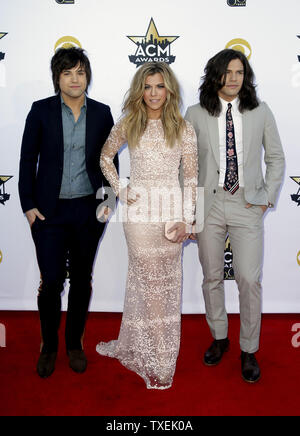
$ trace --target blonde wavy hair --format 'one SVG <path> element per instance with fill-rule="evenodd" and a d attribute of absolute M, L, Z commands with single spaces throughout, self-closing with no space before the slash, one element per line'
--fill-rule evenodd
<path fill-rule="evenodd" d="M 147 108 L 143 98 L 145 87 L 145 83 L 148 76 L 158 73 L 162 75 L 167 92 L 167 97 L 162 110 L 161 119 L 167 144 L 171 149 L 177 142 L 181 142 L 183 131 L 185 126 L 185 122 L 180 112 L 181 98 L 179 84 L 172 70 L 166 63 L 160 62 L 153 62 L 144 64 L 140 67 L 133 78 L 130 88 L 126 94 L 122 110 L 123 114 L 123 127 L 125 130 L 128 142 L 128 146 L 133 148 L 136 147 L 147 126 Z"/>

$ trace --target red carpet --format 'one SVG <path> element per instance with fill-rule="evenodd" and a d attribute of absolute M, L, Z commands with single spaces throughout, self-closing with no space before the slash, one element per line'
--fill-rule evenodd
<path fill-rule="evenodd" d="M 151 391 L 147 390 L 142 379 L 120 365 L 118 361 L 100 356 L 95 351 L 97 340 L 109 340 L 118 336 L 121 314 L 90 313 L 86 331 L 85 348 L 89 363 L 87 372 L 82 375 L 75 374 L 68 366 L 68 361 L 64 350 L 63 331 L 65 317 L 63 317 L 60 348 L 55 372 L 49 379 L 43 380 L 39 378 L 35 371 L 39 347 L 39 321 L 37 312 L 0 312 L 0 323 L 6 326 L 6 348 L 0 348 L 0 416 L 34 416 L 38 415 L 81 416 L 166 416 L 247 415 L 290 416 L 300 415 L 299 393 L 300 389 L 300 348 L 293 347 L 291 341 L 294 334 L 291 330 L 293 325 L 300 322 L 300 315 L 263 315 L 261 350 L 257 355 L 263 377 L 257 385 L 249 385 L 243 381 L 240 374 L 240 367 L 238 338 L 239 332 L 239 316 L 233 315 L 229 316 L 231 347 L 219 366 L 209 368 L 202 365 L 202 355 L 212 341 L 203 315 L 183 315 L 182 332 L 182 344 L 173 386 L 169 391 Z"/>

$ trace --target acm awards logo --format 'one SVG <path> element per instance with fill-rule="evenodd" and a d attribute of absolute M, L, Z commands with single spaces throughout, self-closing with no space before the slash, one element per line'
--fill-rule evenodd
<path fill-rule="evenodd" d="M 245 8 L 246 4 L 246 0 L 227 0 L 227 4 L 232 7 L 240 7 L 244 6 Z"/>
<path fill-rule="evenodd" d="M 235 280 L 233 266 L 233 255 L 229 238 L 229 236 L 228 235 L 225 242 L 224 261 L 224 280 Z"/>
<path fill-rule="evenodd" d="M 134 55 L 129 55 L 130 62 L 134 64 L 138 67 L 148 62 L 164 62 L 168 64 L 172 64 L 175 61 L 176 57 L 171 55 L 171 44 L 180 36 L 163 36 L 159 35 L 157 28 L 152 17 L 145 35 L 141 36 L 126 36 L 137 46 L 136 51 Z"/>
<path fill-rule="evenodd" d="M 300 207 L 300 176 L 294 177 L 295 176 L 290 176 L 291 179 L 298 184 L 299 187 L 297 193 L 293 194 L 291 194 L 291 197 L 292 201 L 296 203 L 298 207 L 299 205 Z"/>
<path fill-rule="evenodd" d="M 10 198 L 10 194 L 6 193 L 5 186 L 5 184 L 14 176 L 0 176 L 0 204 L 5 205 L 6 201 L 8 201 Z"/>

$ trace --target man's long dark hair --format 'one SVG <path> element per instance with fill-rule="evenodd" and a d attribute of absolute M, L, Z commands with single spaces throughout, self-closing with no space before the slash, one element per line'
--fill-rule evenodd
<path fill-rule="evenodd" d="M 218 92 L 225 84 L 227 68 L 229 63 L 234 59 L 238 59 L 242 62 L 244 69 L 244 78 L 243 85 L 239 93 L 239 108 L 240 112 L 244 112 L 246 110 L 251 110 L 257 107 L 259 103 L 256 93 L 254 81 L 254 73 L 246 57 L 242 52 L 231 49 L 224 49 L 209 60 L 205 68 L 205 74 L 202 78 L 203 81 L 199 89 L 200 93 L 200 105 L 206 109 L 212 116 L 219 116 L 221 109 L 221 103 L 219 99 Z"/>
<path fill-rule="evenodd" d="M 59 93 L 60 91 L 59 82 L 60 74 L 65 70 L 73 68 L 79 64 L 84 69 L 86 73 L 87 84 L 86 93 L 91 81 L 91 76 L 92 76 L 90 64 L 88 57 L 85 54 L 83 49 L 76 47 L 71 47 L 69 48 L 62 48 L 57 50 L 51 61 L 51 65 L 52 77 L 55 93 Z"/>

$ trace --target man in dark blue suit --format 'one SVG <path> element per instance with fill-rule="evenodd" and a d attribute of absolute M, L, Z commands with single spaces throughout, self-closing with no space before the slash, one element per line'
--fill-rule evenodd
<path fill-rule="evenodd" d="M 70 285 L 65 337 L 70 366 L 75 372 L 83 373 L 87 366 L 87 361 L 83 348 L 83 336 L 91 293 L 92 269 L 99 241 L 105 226 L 96 219 L 96 210 L 99 203 L 95 196 L 99 189 L 108 191 L 108 184 L 101 171 L 99 163 L 101 150 L 113 125 L 113 119 L 109 107 L 86 96 L 91 79 L 91 70 L 89 61 L 83 50 L 75 47 L 58 50 L 51 60 L 52 77 L 56 96 L 34 102 L 27 118 L 23 137 L 20 162 L 19 191 L 22 208 L 29 222 L 36 248 L 37 258 L 41 274 L 41 282 L 38 295 L 38 305 L 40 316 L 42 341 L 41 352 L 37 366 L 37 373 L 44 378 L 49 377 L 54 370 L 58 347 L 58 334 L 61 312 L 61 296 L 66 276 L 66 262 L 68 257 Z M 105 213 L 114 208 L 114 199 L 106 208 Z"/>

